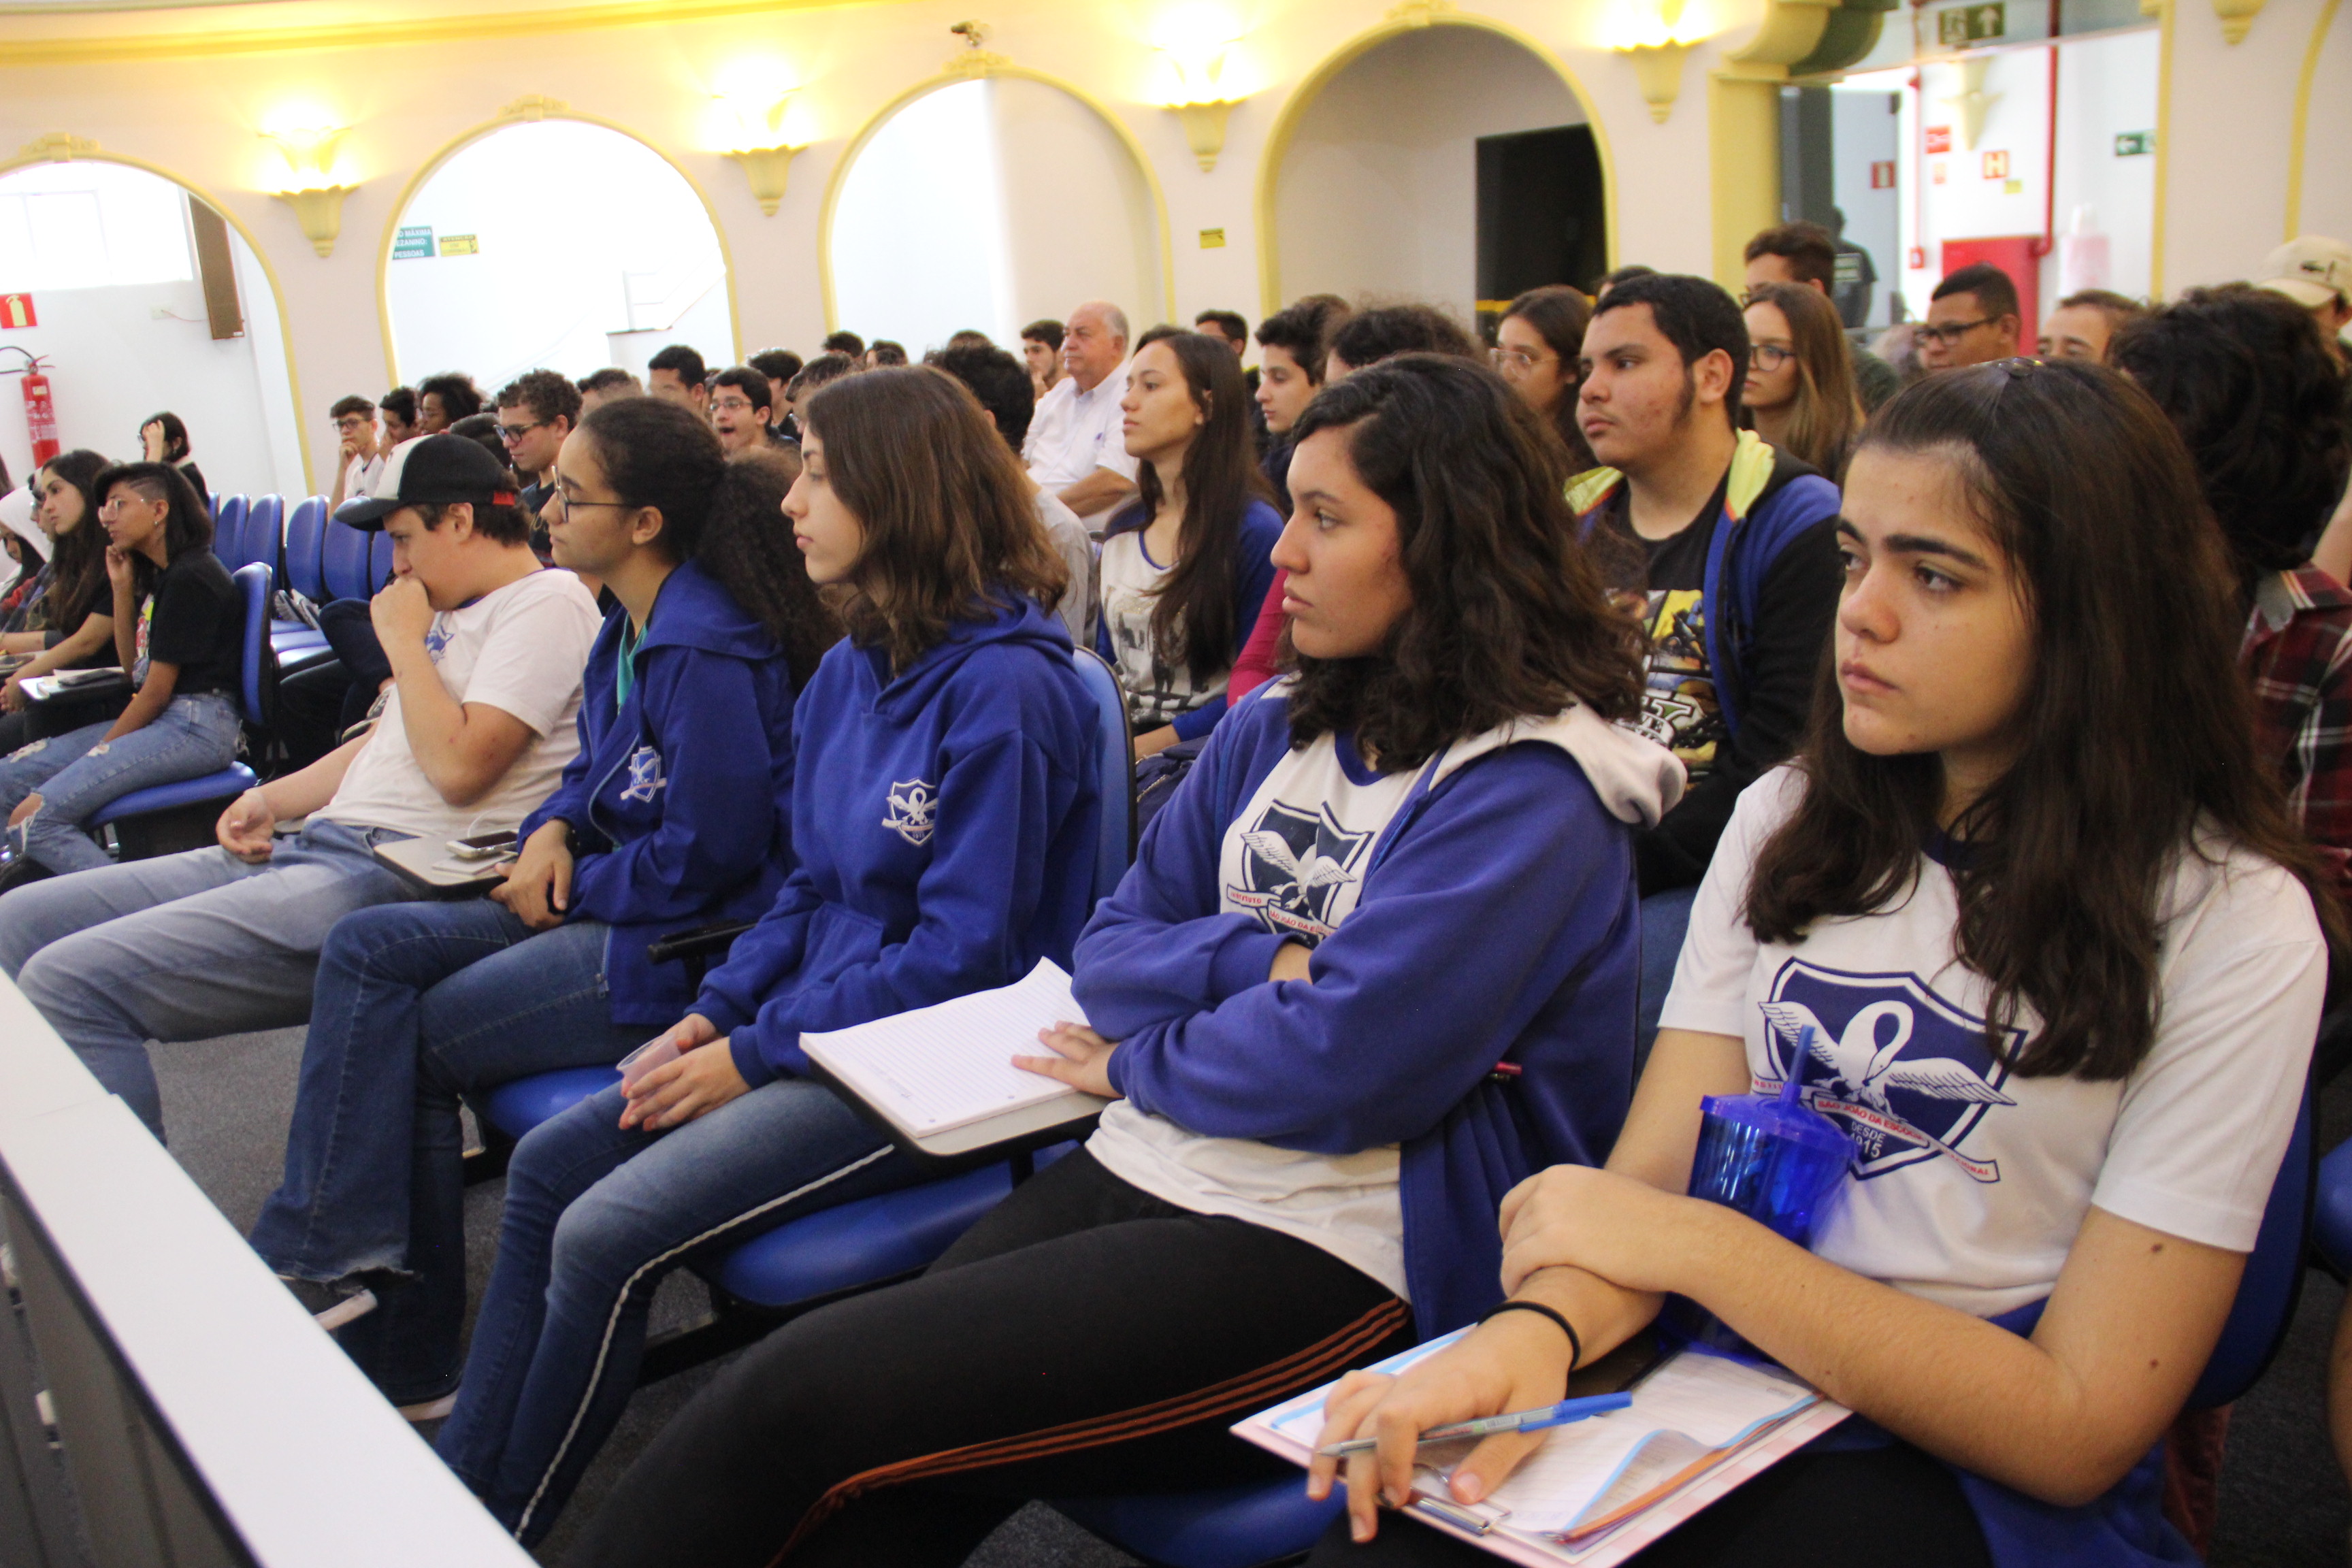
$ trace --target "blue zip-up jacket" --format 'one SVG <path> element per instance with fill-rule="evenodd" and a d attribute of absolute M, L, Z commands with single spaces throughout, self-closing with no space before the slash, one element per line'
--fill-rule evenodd
<path fill-rule="evenodd" d="M 945 639 L 893 679 L 885 652 L 843 641 L 829 652 L 798 703 L 792 824 L 799 861 L 772 909 L 737 941 L 727 963 L 709 974 L 694 1009 L 730 1036 L 734 1062 L 749 1085 L 807 1070 L 801 1033 L 840 1028 L 1018 981 L 1044 956 L 1066 965 L 1089 911 L 1101 816 L 1094 703 L 1075 668 L 1066 629 L 1031 600 L 1000 590 L 1014 605 L 981 622 L 954 622 Z"/>
<path fill-rule="evenodd" d="M 682 965 L 648 963 L 646 946 L 663 935 L 714 921 L 754 919 L 773 901 L 793 862 L 790 826 L 794 691 L 788 664 L 766 629 L 697 563 L 678 566 L 663 584 L 635 659 L 635 681 L 625 701 L 614 703 L 626 610 L 610 613 L 588 659 L 577 723 L 581 747 L 552 795 L 520 824 L 524 837 L 552 818 L 570 823 L 576 858 L 566 918 L 600 920 L 613 927 L 604 964 L 614 1022 L 666 1027 L 684 1013 L 694 996 Z"/>
<path fill-rule="evenodd" d="M 1239 657 L 1255 626 L 1276 573 L 1269 555 L 1283 532 L 1283 515 L 1266 501 L 1253 500 L 1247 504 L 1240 523 L 1235 588 L 1234 643 L 1227 666 Z M 1217 700 L 1172 721 L 1180 742 L 1202 738 L 1220 724 L 1229 710 L 1226 702 Z M 1105 538 L 1143 529 L 1150 521 L 1139 503 L 1116 515 L 1106 529 Z M 1107 621 L 1097 618 L 1095 651 L 1117 671 L 1118 665 Z"/>
<path fill-rule="evenodd" d="M 1252 916 L 1223 911 L 1219 866 L 1223 837 L 1290 745 L 1286 683 L 1274 683 L 1239 704 L 1146 834 L 1137 862 L 1079 941 L 1075 993 L 1095 1027 L 1120 1043 L 1108 1066 L 1113 1084 L 1137 1107 L 1202 1136 L 1252 1139 L 1286 1149 L 1343 1154 L 1401 1142 L 1403 1232 L 1410 1297 L 1423 1338 L 1464 1325 L 1500 1299 L 1498 1205 L 1517 1181 L 1554 1163 L 1599 1163 L 1611 1150 L 1630 1102 L 1639 938 L 1631 827 L 1655 820 L 1680 793 L 1683 769 L 1668 752 L 1578 709 L 1454 748 L 1423 773 L 1370 855 L 1355 910 L 1312 954 L 1312 984 L 1266 980 L 1280 939 Z M 1500 1062 L 1518 1064 L 1515 1081 L 1493 1076 Z"/>

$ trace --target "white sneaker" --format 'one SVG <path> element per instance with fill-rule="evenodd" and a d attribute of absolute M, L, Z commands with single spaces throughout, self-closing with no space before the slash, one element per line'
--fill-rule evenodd
<path fill-rule="evenodd" d="M 280 1279 L 311 1314 L 321 1328 L 331 1332 L 374 1310 L 379 1302 L 372 1290 L 351 1281 L 326 1282 L 299 1279 L 279 1275 Z"/>
<path fill-rule="evenodd" d="M 401 1415 L 409 1422 L 417 1424 L 443 1419 L 448 1416 L 454 1409 L 457 1394 L 454 1391 L 449 1394 L 430 1402 L 397 1407 Z"/>

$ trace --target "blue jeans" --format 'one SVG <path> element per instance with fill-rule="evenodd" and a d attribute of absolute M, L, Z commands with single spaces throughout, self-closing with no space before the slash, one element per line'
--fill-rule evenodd
<path fill-rule="evenodd" d="M 321 950 L 282 1184 L 265 1205 L 252 1234 L 253 1247 L 278 1273 L 316 1281 L 387 1271 L 405 1278 L 375 1282 L 381 1307 L 340 1334 L 346 1350 L 394 1404 L 424 1403 L 445 1395 L 457 1382 L 466 1295 L 461 1098 L 537 1073 L 616 1062 L 652 1031 L 613 1023 L 604 972 L 608 926 L 586 921 L 535 934 L 516 915 L 488 900 L 389 905 L 355 911 L 338 921 Z"/>
<path fill-rule="evenodd" d="M 111 721 L 91 724 L 50 739 L 35 741 L 0 761 L 0 814 L 5 814 L 37 791 L 44 804 L 21 829 L 21 850 L 51 871 L 62 874 L 107 866 L 110 858 L 79 826 L 107 804 L 135 790 L 202 777 L 227 767 L 234 761 L 241 726 L 240 713 L 226 696 L 210 692 L 174 698 L 144 727 L 110 742 L 104 742 Z"/>
<path fill-rule="evenodd" d="M 666 1272 L 806 1214 L 916 1183 L 922 1175 L 827 1088 L 789 1076 L 771 1082 L 677 1130 L 652 1134 L 618 1129 L 625 1099 L 616 1086 L 541 1125 L 521 1141 L 511 1161 L 497 1260 L 479 1310 L 457 1405 L 435 1446 L 441 1457 L 527 1546 L 542 1537 L 628 1402 L 635 1383 L 651 1297 Z"/>
<path fill-rule="evenodd" d="M 163 1137 L 160 1098 L 145 1043 L 187 1041 L 300 1024 L 309 1017 L 319 948 L 334 922 L 355 909 L 413 899 L 412 885 L 372 858 L 368 845 L 404 836 L 314 819 L 299 835 L 278 840 L 268 862 L 248 865 L 218 847 L 121 864 L 17 888 L 0 896 L 0 964 L 108 1090 L 122 1098 L 159 1138 Z"/>
<path fill-rule="evenodd" d="M 1634 1076 L 1637 1083 L 1659 1028 L 1664 1004 L 1671 987 L 1698 887 L 1695 884 L 1650 895 L 1640 901 L 1640 962 L 1635 1043 Z"/>

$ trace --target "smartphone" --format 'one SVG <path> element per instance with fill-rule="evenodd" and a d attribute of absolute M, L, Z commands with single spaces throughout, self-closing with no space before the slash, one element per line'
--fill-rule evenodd
<path fill-rule="evenodd" d="M 445 847 L 453 858 L 462 861 L 478 861 L 496 858 L 512 850 L 516 843 L 516 835 L 509 831 L 446 841 Z"/>

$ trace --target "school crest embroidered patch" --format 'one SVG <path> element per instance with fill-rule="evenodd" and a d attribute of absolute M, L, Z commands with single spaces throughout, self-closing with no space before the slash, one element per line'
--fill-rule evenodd
<path fill-rule="evenodd" d="M 653 745 L 642 744 L 632 752 L 627 762 L 630 782 L 621 794 L 622 800 L 649 804 L 657 793 L 667 785 L 661 755 Z"/>
<path fill-rule="evenodd" d="M 1784 1077 L 1801 1068 L 1806 1103 L 1839 1122 L 1856 1142 L 1853 1174 L 1864 1181 L 1938 1156 L 1950 1159 L 1977 1182 L 1998 1182 L 1999 1163 L 1969 1157 L 1960 1146 L 1990 1109 L 2016 1103 L 2000 1089 L 2010 1070 L 1988 1046 L 1985 1020 L 1948 1004 L 1912 973 L 1863 974 L 1834 971 L 1791 960 L 1776 975 L 1769 999 L 1759 1004 L 1767 1022 L 1769 1052 Z M 2024 1040 L 2022 1029 L 2010 1028 L 2001 1037 L 2001 1054 L 2012 1058 Z M 1802 1043 L 1812 1029 L 1809 1052 Z"/>
<path fill-rule="evenodd" d="M 888 812 L 881 825 L 895 831 L 910 845 L 920 847 L 928 843 L 934 830 L 937 802 L 931 784 L 919 779 L 892 783 L 887 796 Z"/>

